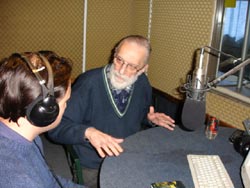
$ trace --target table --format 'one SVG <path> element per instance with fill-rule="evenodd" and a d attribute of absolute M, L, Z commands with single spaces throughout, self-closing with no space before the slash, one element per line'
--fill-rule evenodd
<path fill-rule="evenodd" d="M 194 186 L 186 155 L 189 154 L 212 154 L 220 156 L 236 188 L 243 187 L 241 182 L 240 173 L 240 167 L 243 161 L 243 157 L 235 151 L 233 144 L 230 143 L 228 139 L 235 129 L 219 127 L 218 135 L 213 141 L 206 138 L 203 127 L 193 132 L 183 130 L 177 126 L 173 132 L 161 127 L 157 127 L 142 131 L 125 139 L 123 144 L 124 152 L 117 157 L 107 157 L 103 162 L 100 173 L 100 184 L 101 188 L 150 188 L 150 184 L 154 182 L 181 180 L 187 188 L 193 188 Z"/>

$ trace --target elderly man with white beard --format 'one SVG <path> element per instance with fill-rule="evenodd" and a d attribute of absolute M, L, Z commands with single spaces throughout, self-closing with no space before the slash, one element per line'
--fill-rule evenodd
<path fill-rule="evenodd" d="M 142 124 L 154 125 L 162 126 L 170 130 L 174 130 L 175 124 L 174 120 L 170 117 L 162 113 L 158 113 L 154 112 L 154 108 L 151 104 L 152 96 L 152 89 L 145 73 L 149 67 L 148 62 L 151 50 L 150 44 L 145 37 L 137 35 L 130 35 L 120 40 L 115 47 L 112 55 L 111 62 L 105 66 L 82 73 L 77 79 L 72 88 L 72 95 L 68 102 L 67 107 L 60 125 L 48 134 L 54 141 L 64 144 L 72 144 L 80 158 L 81 165 L 83 170 L 83 175 L 85 184 L 92 188 L 98 188 L 98 173 L 102 160 L 107 156 L 118 156 L 123 150 L 121 144 L 125 138 L 141 130 Z"/>

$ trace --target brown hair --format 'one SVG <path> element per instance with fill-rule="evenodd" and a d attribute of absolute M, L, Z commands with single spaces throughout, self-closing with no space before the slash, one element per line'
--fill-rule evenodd
<path fill-rule="evenodd" d="M 39 56 L 37 52 L 24 52 L 26 53 L 19 54 L 15 53 L 6 58 L 2 59 L 0 63 L 0 116 L 11 121 L 16 122 L 21 117 L 25 117 L 26 113 L 26 109 L 28 105 L 34 101 L 38 96 L 42 95 L 42 88 L 38 80 L 27 63 L 26 59 L 30 61 L 37 70 L 39 70 L 39 74 L 46 83 L 47 86 L 48 82 L 48 72 L 45 67 L 46 67 L 44 62 Z M 48 52 L 52 52 L 49 54 L 45 54 L 42 50 L 39 54 L 43 55 L 48 61 L 51 66 L 53 74 L 54 82 L 54 94 L 56 99 L 63 97 L 70 83 L 71 72 L 72 70 L 72 65 L 71 61 L 63 57 L 58 56 L 57 54 L 51 51 L 45 51 Z"/>

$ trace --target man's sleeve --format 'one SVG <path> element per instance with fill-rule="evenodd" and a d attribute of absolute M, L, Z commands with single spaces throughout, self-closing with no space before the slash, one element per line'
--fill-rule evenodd
<path fill-rule="evenodd" d="M 76 84 L 72 87 L 72 93 L 70 99 L 68 100 L 66 109 L 63 116 L 60 124 L 54 129 L 48 132 L 49 137 L 54 141 L 63 144 L 81 144 L 84 140 L 84 138 L 85 130 L 92 125 L 89 124 L 91 115 L 92 108 L 91 85 L 86 83 L 85 79 L 87 79 L 84 77 L 80 79 L 79 79 Z"/>
<path fill-rule="evenodd" d="M 146 78 L 144 83 L 145 87 L 144 85 L 145 89 L 145 96 L 146 104 L 144 108 L 144 118 L 142 122 L 143 125 L 149 127 L 154 127 L 155 125 L 151 122 L 148 121 L 147 115 L 149 112 L 149 107 L 153 105 L 152 102 L 152 88 L 147 78 Z"/>

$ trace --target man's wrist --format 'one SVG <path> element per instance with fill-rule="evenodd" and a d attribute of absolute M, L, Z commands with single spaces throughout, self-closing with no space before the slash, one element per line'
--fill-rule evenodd
<path fill-rule="evenodd" d="M 83 137 L 84 141 L 89 142 L 89 129 L 94 128 L 92 127 L 88 127 L 85 131 L 84 136 Z"/>

